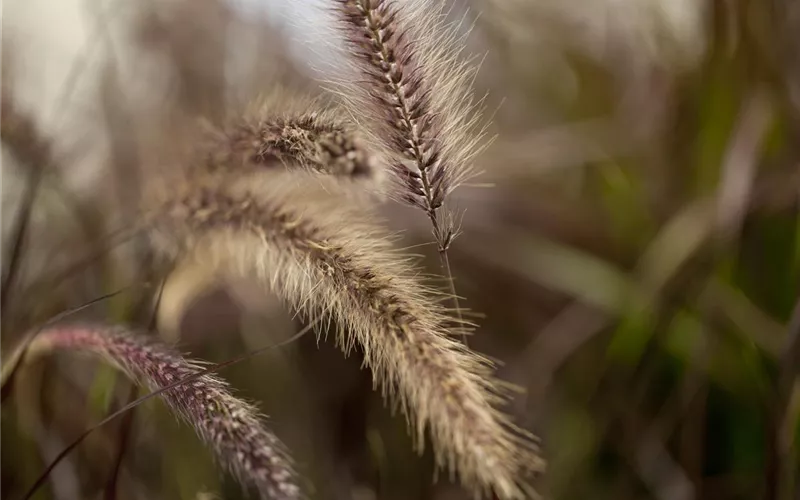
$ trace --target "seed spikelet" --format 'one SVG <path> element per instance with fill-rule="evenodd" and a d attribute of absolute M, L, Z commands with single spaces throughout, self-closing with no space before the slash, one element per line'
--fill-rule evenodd
<path fill-rule="evenodd" d="M 345 40 L 350 63 L 347 73 L 358 75 L 355 83 L 338 82 L 339 92 L 354 115 L 372 132 L 372 139 L 390 153 L 390 165 L 394 181 L 393 194 L 402 201 L 425 211 L 431 221 L 440 252 L 446 250 L 454 236 L 453 217 L 442 208 L 448 194 L 472 174 L 472 160 L 481 148 L 483 130 L 476 126 L 479 115 L 469 88 L 475 69 L 458 59 L 462 38 L 453 26 L 445 25 L 442 11 L 433 11 L 423 2 L 412 0 L 400 3 L 389 0 L 333 0 L 336 24 Z"/>
<path fill-rule="evenodd" d="M 459 474 L 463 483 L 481 493 L 491 490 L 503 498 L 517 498 L 523 496 L 525 468 L 541 464 L 533 451 L 533 444 L 494 408 L 503 398 L 492 378 L 490 364 L 448 335 L 446 327 L 450 319 L 443 313 L 433 293 L 421 283 L 409 261 L 396 253 L 379 227 L 371 223 L 360 206 L 349 207 L 341 198 L 331 195 L 324 178 L 298 179 L 297 173 L 261 174 L 223 184 L 216 181 L 189 185 L 163 207 L 154 223 L 153 239 L 157 247 L 170 254 L 187 252 L 204 265 L 232 275 L 255 278 L 279 294 L 295 309 L 314 319 L 327 319 L 339 327 L 338 341 L 346 352 L 358 345 L 384 394 L 394 396 L 416 430 L 416 442 L 421 446 L 426 428 L 430 431 L 438 463 Z"/>
<path fill-rule="evenodd" d="M 249 170 L 279 167 L 294 168 L 301 167 L 305 169 L 346 179 L 374 179 L 378 177 L 377 156 L 365 146 L 354 125 L 341 118 L 342 112 L 302 97 L 288 94 L 284 91 L 274 93 L 248 108 L 244 114 L 228 121 L 226 125 L 212 132 L 204 167 L 212 171 Z"/>
<path fill-rule="evenodd" d="M 162 397 L 172 411 L 182 420 L 192 427 L 213 452 L 220 463 L 229 468 L 242 483 L 254 485 L 263 499 L 300 499 L 301 495 L 292 466 L 279 439 L 265 427 L 262 419 L 255 408 L 232 395 L 224 381 L 209 373 L 162 393 Z M 139 334 L 117 326 L 91 325 L 63 325 L 48 328 L 37 335 L 30 350 L 62 349 L 99 355 L 151 390 L 156 390 L 196 374 L 203 369 L 198 363 L 184 358 L 178 353 Z"/>

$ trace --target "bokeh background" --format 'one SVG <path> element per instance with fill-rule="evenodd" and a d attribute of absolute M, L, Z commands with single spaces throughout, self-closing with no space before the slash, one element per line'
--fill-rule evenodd
<path fill-rule="evenodd" d="M 481 63 L 474 89 L 484 99 L 493 142 L 476 160 L 482 174 L 453 196 L 463 215 L 462 233 L 450 249 L 455 285 L 478 326 L 468 344 L 500 362 L 499 377 L 523 388 L 504 410 L 540 437 L 548 470 L 534 483 L 550 499 L 800 500 L 800 308 L 800 2 L 787 0 L 459 0 L 447 14 L 470 32 L 464 52 Z M 202 121 L 217 123 L 278 85 L 325 97 L 326 60 L 336 42 L 325 25 L 324 3 L 241 0 L 5 0 L 2 21 L 2 161 L 3 284 L 2 343 L 4 357 L 32 324 L 124 287 L 124 291 L 73 316 L 144 325 L 193 355 L 216 363 L 292 336 L 303 326 L 277 300 L 247 283 L 215 284 L 203 269 L 178 267 L 160 287 L 165 270 L 144 252 L 140 240 L 119 237 L 132 225 L 141 185 L 154 175 L 151 165 L 178 162 Z M 222 371 L 240 395 L 256 402 L 292 451 L 312 499 L 458 499 L 470 496 L 445 477 L 434 478 L 432 454 L 414 452 L 402 417 L 385 408 L 356 352 L 346 359 L 330 341 L 308 336 Z M 151 401 L 93 433 L 55 469 L 36 499 L 246 499 L 239 485 L 217 469 L 190 430 L 177 424 L 158 401 Z M 64 353 L 29 363 L 2 404 L 2 497 L 17 499 L 57 453 L 87 428 L 140 393 L 112 368 Z M 439 269 L 426 217 L 395 203 L 382 202 L 380 212 L 431 274 Z M 25 237 L 18 240 L 20 221 L 28 221 Z"/>

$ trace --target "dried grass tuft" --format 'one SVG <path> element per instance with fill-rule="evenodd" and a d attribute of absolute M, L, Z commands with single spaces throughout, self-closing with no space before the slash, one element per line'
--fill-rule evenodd
<path fill-rule="evenodd" d="M 410 261 L 392 249 L 387 235 L 367 218 L 362 206 L 351 206 L 330 192 L 324 178 L 303 179 L 293 172 L 281 174 L 261 174 L 220 183 L 217 177 L 205 183 L 190 183 L 166 204 L 154 222 L 153 238 L 157 247 L 170 254 L 189 254 L 199 263 L 235 277 L 253 277 L 285 299 L 290 306 L 315 320 L 324 318 L 338 326 L 338 341 L 346 353 L 358 344 L 384 395 L 391 395 L 408 416 L 421 447 L 426 428 L 430 431 L 438 463 L 459 474 L 464 484 L 479 492 L 493 491 L 503 498 L 523 497 L 525 468 L 540 466 L 533 444 L 494 407 L 505 399 L 492 377 L 491 364 L 448 335 L 447 325 L 451 320 L 438 304 L 439 297 L 422 283 Z"/>
<path fill-rule="evenodd" d="M 163 393 L 163 399 L 176 416 L 192 427 L 213 452 L 217 460 L 229 469 L 242 483 L 254 486 L 263 499 L 296 499 L 302 497 L 293 468 L 281 442 L 264 424 L 263 419 L 255 408 L 231 394 L 225 382 L 209 373 Z M 178 353 L 140 334 L 119 326 L 91 325 L 63 325 L 50 327 L 40 332 L 30 347 L 32 351 L 59 349 L 98 355 L 125 372 L 133 379 L 154 391 L 196 374 L 202 369 L 198 362 L 185 359 Z"/>
<path fill-rule="evenodd" d="M 398 3 L 387 0 L 335 0 L 337 25 L 347 44 L 350 68 L 356 83 L 340 82 L 339 91 L 354 116 L 371 131 L 373 140 L 390 153 L 390 165 L 394 180 L 394 195 L 401 200 L 424 211 L 430 219 L 440 252 L 446 252 L 455 234 L 454 218 L 443 206 L 449 193 L 472 175 L 472 160 L 480 149 L 483 131 L 476 126 L 479 115 L 472 97 L 469 84 L 474 74 L 474 68 L 458 59 L 462 40 L 455 26 L 445 25 L 443 13 L 417 0 Z"/>
<path fill-rule="evenodd" d="M 211 171 L 254 170 L 282 166 L 289 169 L 300 167 L 312 171 L 335 176 L 344 179 L 373 180 L 379 177 L 378 161 L 375 153 L 366 147 L 354 124 L 342 119 L 342 113 L 306 98 L 284 92 L 275 92 L 268 97 L 253 105 L 242 115 L 235 117 L 224 126 L 212 132 L 212 145 L 208 149 L 205 167 Z"/>

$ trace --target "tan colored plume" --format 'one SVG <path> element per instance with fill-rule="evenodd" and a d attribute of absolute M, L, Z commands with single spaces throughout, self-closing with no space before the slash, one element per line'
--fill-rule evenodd
<path fill-rule="evenodd" d="M 337 83 L 337 90 L 350 112 L 371 134 L 371 139 L 389 153 L 395 197 L 424 211 L 430 219 L 440 253 L 446 250 L 455 234 L 454 219 L 443 207 L 448 194 L 472 174 L 472 160 L 482 146 L 483 130 L 477 126 L 479 115 L 469 87 L 476 68 L 458 59 L 464 39 L 458 32 L 458 26 L 446 24 L 443 11 L 429 3 L 416 0 L 397 2 L 386 0 L 331 0 L 336 25 L 346 44 L 344 76 Z"/>
<path fill-rule="evenodd" d="M 229 119 L 224 126 L 211 131 L 204 168 L 214 171 L 268 169 L 282 166 L 289 169 L 301 167 L 307 170 L 335 176 L 342 179 L 367 180 L 376 181 L 380 179 L 377 154 L 368 148 L 356 129 L 356 124 L 343 119 L 341 111 L 316 100 L 284 90 L 277 90 L 247 107 L 245 112 Z"/>
<path fill-rule="evenodd" d="M 326 319 L 338 326 L 340 344 L 346 352 L 358 344 L 383 393 L 394 396 L 413 424 L 419 445 L 429 429 L 438 463 L 459 474 L 464 484 L 477 492 L 493 491 L 502 498 L 523 497 L 525 469 L 541 465 L 530 441 L 495 408 L 503 399 L 493 379 L 490 364 L 448 335 L 446 326 L 450 320 L 438 304 L 438 296 L 424 285 L 409 260 L 393 249 L 384 230 L 372 223 L 362 207 L 334 195 L 330 187 L 335 179 L 293 172 L 262 172 L 244 176 L 196 178 L 179 189 L 172 189 L 163 206 L 154 212 L 152 237 L 157 248 L 171 256 L 184 255 L 229 276 L 254 278 L 284 298 L 291 307 L 306 314 L 311 319 Z"/>

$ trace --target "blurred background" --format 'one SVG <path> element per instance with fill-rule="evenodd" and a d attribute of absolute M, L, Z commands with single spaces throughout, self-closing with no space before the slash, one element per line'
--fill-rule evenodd
<path fill-rule="evenodd" d="M 470 30 L 465 53 L 482 61 L 474 89 L 484 100 L 494 141 L 476 160 L 482 174 L 453 195 L 463 217 L 462 233 L 450 249 L 456 287 L 478 326 L 468 345 L 500 362 L 499 377 L 523 388 L 504 410 L 540 437 L 548 471 L 534 481 L 539 492 L 552 499 L 800 499 L 800 308 L 800 1 L 774 0 L 458 0 L 447 14 Z M 217 286 L 203 269 L 178 267 L 160 287 L 165 270 L 146 256 L 138 240 L 119 237 L 132 223 L 142 183 L 190 147 L 200 122 L 218 123 L 278 85 L 324 97 L 325 62 L 335 41 L 325 25 L 324 0 L 287 2 L 260 0 L 5 0 L 2 21 L 2 216 L 3 256 L 2 339 L 4 357 L 33 324 L 123 287 L 124 292 L 80 312 L 77 317 L 156 326 L 157 334 L 198 358 L 219 362 L 292 336 L 302 327 L 277 300 L 246 283 Z M 256 402 L 293 453 L 311 499 L 458 499 L 471 497 L 443 475 L 435 482 L 432 453 L 415 454 L 402 415 L 391 415 L 355 353 L 346 359 L 331 342 L 308 336 L 222 371 L 239 395 Z M 149 402 L 93 433 L 55 469 L 37 499 L 247 499 L 237 483 L 217 469 L 190 429 L 176 424 L 158 400 Z M 102 364 L 61 352 L 26 365 L 2 406 L 2 491 L 4 498 L 18 499 L 56 454 L 86 429 L 139 394 L 123 376 Z M 428 223 L 420 212 L 386 201 L 379 210 L 432 274 L 440 270 Z M 162 288 L 157 315 L 152 304 Z"/>

